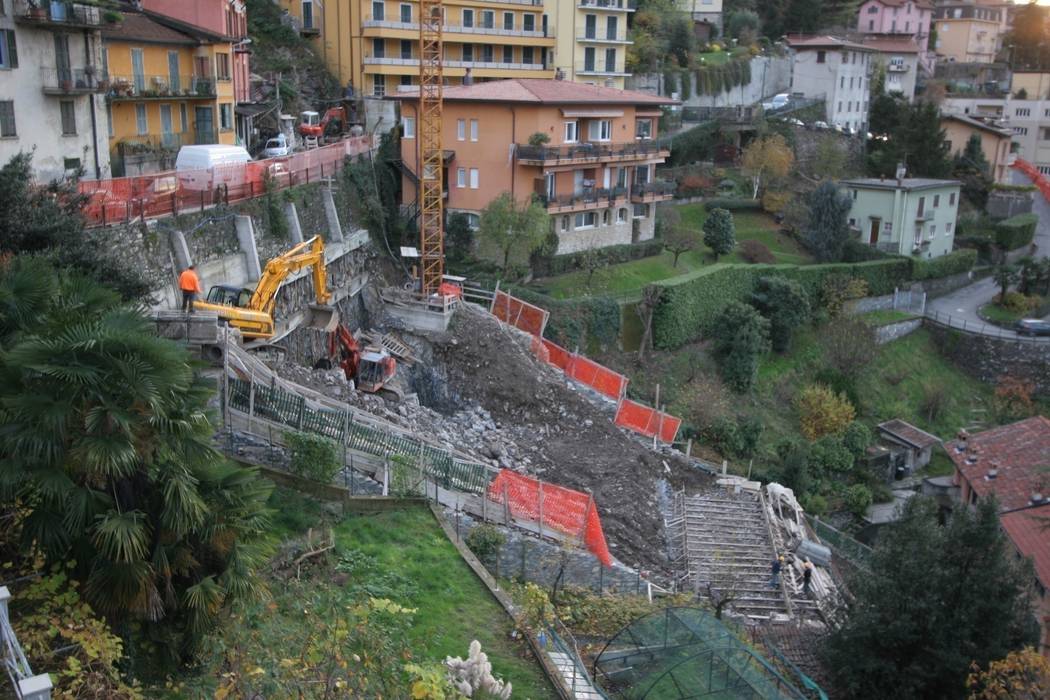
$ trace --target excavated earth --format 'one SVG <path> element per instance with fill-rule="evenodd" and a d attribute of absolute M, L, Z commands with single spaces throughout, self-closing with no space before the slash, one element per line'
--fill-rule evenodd
<path fill-rule="evenodd" d="M 408 399 L 393 405 L 376 396 L 352 391 L 339 371 L 317 371 L 287 362 L 276 366 L 282 376 L 379 415 L 446 446 L 473 455 L 481 461 L 533 475 L 550 483 L 593 494 L 612 555 L 628 566 L 640 566 L 660 578 L 669 573 L 660 496 L 667 488 L 697 490 L 710 486 L 710 477 L 690 465 L 675 451 L 654 452 L 651 443 L 613 425 L 614 403 L 564 378 L 558 370 L 538 360 L 530 349 L 531 337 L 468 305 L 458 310 L 447 332 L 417 335 L 395 330 L 391 334 L 411 347 L 417 361 L 400 365 L 400 380 L 408 385 Z"/>

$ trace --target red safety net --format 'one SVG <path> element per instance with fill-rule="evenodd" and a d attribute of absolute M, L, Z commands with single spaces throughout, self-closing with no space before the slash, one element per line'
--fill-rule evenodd
<path fill-rule="evenodd" d="M 497 291 L 494 297 L 492 312 L 500 320 L 516 327 L 535 336 L 542 337 L 549 314 L 547 310 L 527 303 L 505 293 Z"/>
<path fill-rule="evenodd" d="M 681 424 L 681 419 L 628 399 L 623 399 L 620 404 L 615 419 L 615 424 L 651 438 L 659 432 L 659 440 L 668 444 L 673 443 Z"/>
<path fill-rule="evenodd" d="M 567 376 L 593 388 L 602 394 L 615 400 L 619 400 L 626 390 L 627 382 L 626 377 L 603 366 L 583 356 L 573 354 L 569 364 L 565 371 Z"/>
<path fill-rule="evenodd" d="M 548 362 L 554 366 L 564 371 L 568 368 L 573 355 L 563 348 L 552 342 L 546 339 L 541 340 L 548 352 L 549 357 Z"/>
<path fill-rule="evenodd" d="M 541 518 L 543 527 L 574 537 L 582 536 L 585 546 L 606 566 L 611 566 L 612 561 L 593 499 L 590 495 L 547 483 L 503 468 L 489 485 L 488 500 L 507 505 L 513 517 L 539 523 Z"/>
<path fill-rule="evenodd" d="M 100 180 L 81 180 L 78 184 L 78 191 L 88 198 L 83 210 L 87 226 L 99 226 L 202 210 L 215 204 L 237 202 L 266 194 L 265 177 L 268 172 L 276 190 L 316 181 L 338 174 L 346 157 L 368 152 L 372 140 L 368 135 L 348 138 L 331 145 L 283 157 L 224 166 L 203 170 L 169 171 L 146 175 Z"/>
<path fill-rule="evenodd" d="M 1038 188 L 1046 200 L 1050 202 L 1050 179 L 1038 170 L 1034 165 L 1023 159 L 1017 158 L 1012 166 L 1024 173 L 1032 180 L 1034 185 Z"/>

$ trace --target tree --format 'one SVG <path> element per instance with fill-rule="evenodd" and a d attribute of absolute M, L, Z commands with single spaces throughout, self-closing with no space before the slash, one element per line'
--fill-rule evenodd
<path fill-rule="evenodd" d="M 991 167 L 983 152 L 981 144 L 981 137 L 977 134 L 973 134 L 968 140 L 963 151 L 953 158 L 952 176 L 962 182 L 961 193 L 964 198 L 981 211 L 985 208 L 991 188 L 994 183 L 990 176 Z"/>
<path fill-rule="evenodd" d="M 825 385 L 810 385 L 801 390 L 795 403 L 799 416 L 802 435 L 812 442 L 825 436 L 843 432 L 855 419 L 855 409 L 844 394 L 837 394 Z"/>
<path fill-rule="evenodd" d="M 1050 67 L 1050 47 L 1046 40 L 1050 9 L 1035 2 L 1030 2 L 1016 8 L 1011 30 L 1004 44 L 1012 47 L 1010 54 L 1010 62 L 1012 70 L 1038 70 Z"/>
<path fill-rule="evenodd" d="M 829 134 L 822 137 L 816 146 L 812 165 L 815 166 L 811 171 L 814 175 L 823 179 L 836 180 L 841 179 L 846 173 L 849 154 L 843 144 L 841 139 L 833 135 Z"/>
<path fill-rule="evenodd" d="M 721 373 L 728 386 L 738 392 L 746 392 L 751 388 L 756 374 L 759 359 L 769 348 L 769 321 L 761 316 L 752 306 L 738 302 L 732 302 L 723 309 L 715 321 L 711 335 L 714 342 L 714 353 Z"/>
<path fill-rule="evenodd" d="M 853 484 L 847 488 L 844 497 L 844 501 L 847 508 L 855 517 L 859 518 L 863 517 L 872 503 L 873 497 L 871 490 L 866 486 L 862 484 Z"/>
<path fill-rule="evenodd" d="M 825 665 L 833 676 L 837 696 L 848 698 L 894 697 L 903 699 L 961 697 L 971 662 L 983 667 L 1034 638 L 1029 583 L 1033 575 L 1030 562 L 1018 560 L 999 527 L 998 506 L 994 498 L 980 500 L 975 509 L 955 508 L 946 526 L 938 526 L 938 508 L 932 500 L 918 495 L 906 502 L 899 521 L 882 529 L 872 556 L 870 570 L 852 577 L 848 586 L 856 599 L 842 625 L 831 632 L 823 650 Z"/>
<path fill-rule="evenodd" d="M 703 241 L 712 251 L 716 261 L 720 255 L 724 255 L 730 253 L 736 245 L 734 220 L 730 211 L 720 208 L 715 208 L 709 214 L 703 225 L 704 236 Z"/>
<path fill-rule="evenodd" d="M 655 310 L 659 303 L 662 291 L 661 287 L 654 285 L 650 285 L 642 289 L 642 298 L 635 307 L 643 326 L 643 333 L 638 352 L 638 363 L 644 362 L 646 353 L 652 346 L 652 323 Z"/>
<path fill-rule="evenodd" d="M 845 377 L 854 378 L 875 359 L 878 350 L 873 329 L 863 321 L 853 318 L 841 318 L 827 325 L 821 335 L 825 361 Z"/>
<path fill-rule="evenodd" d="M 59 273 L 40 260 L 15 260 L 0 268 L 0 452 L 0 481 L 26 510 L 23 531 L 24 547 L 36 546 L 52 561 L 77 561 L 76 576 L 83 581 L 83 595 L 94 608 L 114 621 L 139 620 L 179 653 L 193 649 L 224 605 L 263 592 L 254 570 L 264 560 L 268 513 L 264 505 L 272 486 L 253 471 L 229 464 L 212 447 L 214 428 L 208 416 L 211 383 L 194 371 L 191 357 L 182 346 L 156 336 L 150 321 L 139 312 L 122 306 L 118 294 L 84 278 Z"/>
<path fill-rule="evenodd" d="M 479 238 L 497 249 L 502 257 L 502 269 L 506 272 L 512 252 L 526 256 L 542 244 L 550 228 L 550 219 L 542 204 L 534 199 L 520 205 L 516 203 L 510 193 L 506 192 L 493 199 L 482 211 L 480 217 Z"/>
<path fill-rule="evenodd" d="M 845 244 L 849 237 L 848 216 L 852 206 L 852 201 L 848 195 L 840 191 L 835 183 L 824 181 L 809 195 L 808 202 L 809 207 L 808 224 L 803 236 L 806 246 L 820 262 L 832 262 L 840 260 Z"/>
<path fill-rule="evenodd" d="M 726 25 L 726 34 L 737 39 L 741 45 L 751 45 L 757 38 L 759 33 L 760 21 L 758 14 L 750 10 L 739 10 L 728 15 L 728 19 Z"/>
<path fill-rule="evenodd" d="M 627 69 L 634 72 L 656 72 L 675 66 L 688 67 L 690 54 L 695 50 L 695 36 L 692 31 L 692 21 L 675 0 L 646 0 L 639 4 L 631 25 L 630 38 L 634 42 L 627 50 Z"/>
<path fill-rule="evenodd" d="M 87 199 L 78 193 L 72 181 L 57 181 L 44 186 L 33 185 L 32 153 L 19 153 L 0 168 L 0 249 L 0 255 L 29 253 L 46 255 L 57 266 L 74 270 L 86 276 L 105 282 L 128 300 L 143 300 L 150 294 L 148 281 L 132 266 L 121 264 L 117 257 L 106 252 L 85 230 L 81 209 Z"/>
<path fill-rule="evenodd" d="M 906 108 L 898 136 L 902 144 L 904 159 L 909 177 L 944 178 L 950 173 L 949 147 L 945 137 L 945 132 L 941 127 L 941 118 L 939 109 L 934 104 L 927 102 L 919 102 Z"/>
<path fill-rule="evenodd" d="M 741 162 L 744 172 L 749 174 L 752 180 L 753 199 L 758 199 L 761 188 L 765 180 L 784 178 L 789 174 L 794 163 L 794 155 L 791 148 L 780 134 L 757 138 L 744 148 Z"/>
<path fill-rule="evenodd" d="M 993 278 L 1000 289 L 999 302 L 1001 304 L 1005 301 L 1007 293 L 1009 290 L 1010 286 L 1018 282 L 1020 275 L 1016 267 L 1006 264 L 1000 264 L 994 269 Z"/>
<path fill-rule="evenodd" d="M 779 353 L 787 352 L 794 329 L 808 322 L 810 315 L 810 307 L 808 297 L 802 287 L 797 281 L 779 277 L 764 277 L 759 279 L 755 291 L 751 296 L 751 302 L 770 322 L 770 337 L 773 350 Z"/>
<path fill-rule="evenodd" d="M 466 214 L 458 212 L 449 215 L 446 230 L 446 237 L 449 259 L 462 261 L 470 258 L 473 252 L 474 240 L 474 232 L 471 228 Z"/>
<path fill-rule="evenodd" d="M 968 700 L 1040 700 L 1050 697 L 1050 661 L 1030 646 L 1017 651 L 1012 651 L 1003 659 L 992 661 L 985 671 L 975 663 L 971 665 L 971 672 L 966 679 L 966 688 L 969 692 Z"/>

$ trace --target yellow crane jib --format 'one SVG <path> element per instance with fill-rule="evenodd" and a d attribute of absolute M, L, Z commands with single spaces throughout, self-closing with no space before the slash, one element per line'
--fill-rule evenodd
<path fill-rule="evenodd" d="M 238 328 L 246 339 L 271 338 L 275 332 L 274 311 L 278 292 L 289 276 L 307 267 L 311 267 L 316 304 L 310 305 L 306 326 L 327 331 L 332 331 L 339 321 L 338 312 L 329 305 L 333 294 L 328 290 L 324 240 L 319 236 L 315 236 L 268 261 L 254 290 L 227 285 L 215 285 L 210 288 L 206 300 L 194 302 L 194 310 L 213 312 L 232 327 Z"/>

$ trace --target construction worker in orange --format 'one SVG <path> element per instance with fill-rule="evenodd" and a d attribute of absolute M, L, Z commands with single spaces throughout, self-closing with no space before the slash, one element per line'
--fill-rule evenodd
<path fill-rule="evenodd" d="M 182 311 L 185 312 L 193 313 L 193 302 L 197 294 L 203 292 L 200 280 L 195 270 L 195 265 L 192 264 L 179 275 L 179 285 L 182 295 Z"/>

